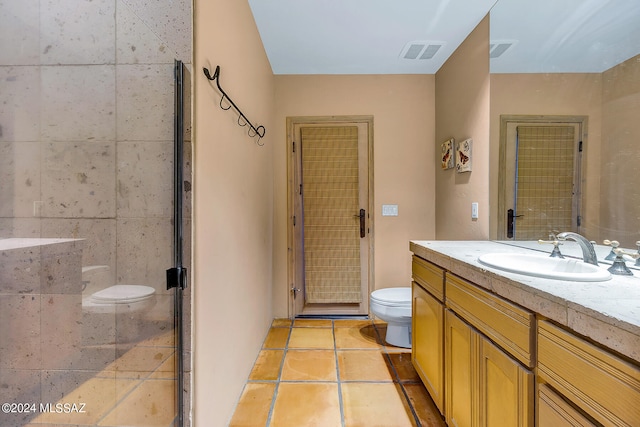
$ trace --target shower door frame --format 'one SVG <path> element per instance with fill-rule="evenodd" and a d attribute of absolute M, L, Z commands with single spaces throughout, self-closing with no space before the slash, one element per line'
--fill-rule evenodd
<path fill-rule="evenodd" d="M 183 266 L 184 256 L 184 241 L 191 242 L 191 236 L 189 228 L 185 233 L 184 222 L 185 188 L 185 139 L 190 140 L 186 135 L 190 135 L 190 126 L 185 128 L 185 118 L 190 118 L 190 108 L 185 108 L 185 91 L 189 91 L 189 101 L 191 97 L 190 74 L 182 61 L 176 59 L 174 63 L 175 92 L 174 115 L 174 246 L 174 266 L 167 270 L 167 289 L 175 288 L 174 306 L 176 361 L 176 384 L 177 426 L 185 427 L 185 400 L 190 393 L 190 385 L 185 383 L 184 368 L 184 337 L 188 335 L 183 321 L 185 300 L 189 305 L 190 299 L 183 299 L 188 281 L 187 268 Z M 191 182 L 191 169 L 187 168 L 188 181 Z M 187 395 L 183 394 L 183 390 L 188 390 Z M 193 164 L 187 159 L 187 165 Z M 192 152 L 189 148 L 188 153 Z"/>

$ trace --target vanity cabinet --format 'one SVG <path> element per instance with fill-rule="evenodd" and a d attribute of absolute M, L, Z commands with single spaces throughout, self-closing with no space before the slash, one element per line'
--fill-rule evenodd
<path fill-rule="evenodd" d="M 628 362 L 606 350 L 596 346 L 570 332 L 565 330 L 546 320 L 539 320 L 538 325 L 538 346 L 539 418 L 547 416 L 549 389 L 547 384 L 599 423 L 604 425 L 627 426 L 640 426 L 640 369 L 635 365 Z M 574 416 L 565 425 L 585 425 L 585 416 L 573 423 Z"/>
<path fill-rule="evenodd" d="M 419 258 L 414 257 L 412 267 L 413 282 L 412 287 L 412 362 L 417 372 L 441 413 L 444 411 L 444 390 L 443 339 L 444 311 L 443 300 L 444 290 L 444 270 Z"/>
<path fill-rule="evenodd" d="M 548 283 L 520 281 L 485 269 L 475 261 L 478 253 L 499 252 L 505 246 L 492 242 L 465 242 L 431 241 L 423 243 L 412 242 L 414 290 L 414 308 L 418 309 L 414 320 L 415 338 L 412 359 L 428 389 L 439 402 L 438 406 L 450 427 L 477 426 L 534 426 L 538 427 L 593 426 L 640 427 L 640 364 L 636 355 L 639 332 L 634 324 L 585 307 L 571 292 L 547 291 Z M 623 278 L 605 285 L 616 295 L 629 294 L 637 300 L 636 283 Z M 582 315 L 593 327 L 588 338 L 572 329 L 570 322 L 578 322 Z M 591 302 L 598 298 L 603 288 L 597 285 L 582 288 Z M 634 312 L 625 310 L 612 311 L 618 315 L 633 316 Z M 443 382 L 433 380 L 443 367 Z M 425 280 L 426 271 L 435 272 L 432 280 Z M 428 382 L 442 385 L 434 393 Z M 442 308 L 442 318 L 424 313 L 437 312 Z M 432 326 L 433 332 L 427 334 L 424 322 Z M 431 372 L 426 378 L 424 366 L 430 366 Z M 442 336 L 437 333 L 443 322 Z"/>
<path fill-rule="evenodd" d="M 466 281 L 423 259 L 414 256 L 412 266 L 412 307 L 413 311 L 412 328 L 412 361 L 415 368 L 438 408 L 450 426 L 533 426 L 534 377 L 530 369 L 533 365 L 534 314 L 529 312 Z"/>
<path fill-rule="evenodd" d="M 446 419 L 449 426 L 533 426 L 534 414 L 534 376 L 532 370 L 533 314 L 502 299 L 456 276 L 446 273 L 445 356 Z"/>

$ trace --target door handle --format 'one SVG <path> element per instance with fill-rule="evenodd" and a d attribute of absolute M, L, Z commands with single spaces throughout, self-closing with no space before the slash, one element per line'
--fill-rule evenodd
<path fill-rule="evenodd" d="M 512 209 L 508 209 L 507 214 L 507 238 L 513 238 L 514 234 L 514 222 L 515 218 L 519 217 L 523 217 L 525 215 L 514 215 L 514 210 Z"/>
<path fill-rule="evenodd" d="M 366 236 L 365 221 L 366 212 L 365 209 L 360 209 L 359 213 L 358 215 L 354 215 L 354 218 L 359 218 L 360 228 L 360 237 L 363 238 Z"/>

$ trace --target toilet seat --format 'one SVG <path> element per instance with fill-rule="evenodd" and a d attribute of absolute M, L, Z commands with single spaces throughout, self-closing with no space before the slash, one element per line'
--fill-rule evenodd
<path fill-rule="evenodd" d="M 398 307 L 411 306 L 412 302 L 411 288 L 401 287 L 396 288 L 390 288 L 380 289 L 372 292 L 370 296 L 372 301 L 378 304 L 391 307 Z"/>
<path fill-rule="evenodd" d="M 93 303 L 100 304 L 129 304 L 146 300 L 152 297 L 155 292 L 155 289 L 149 286 L 137 285 L 115 285 L 96 292 L 89 297 Z"/>

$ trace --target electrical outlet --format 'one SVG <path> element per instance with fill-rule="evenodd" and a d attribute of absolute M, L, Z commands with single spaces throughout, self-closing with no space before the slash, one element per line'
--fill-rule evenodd
<path fill-rule="evenodd" d="M 478 202 L 473 202 L 471 208 L 471 218 L 474 219 L 478 219 Z"/>

